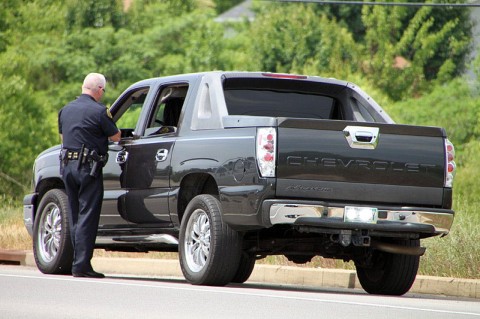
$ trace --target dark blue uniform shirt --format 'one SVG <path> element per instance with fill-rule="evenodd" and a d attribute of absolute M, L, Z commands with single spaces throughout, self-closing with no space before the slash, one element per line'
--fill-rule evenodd
<path fill-rule="evenodd" d="M 108 151 L 108 137 L 115 135 L 119 131 L 109 114 L 105 106 L 95 101 L 90 95 L 82 94 L 75 100 L 64 106 L 60 111 L 58 117 L 58 121 L 59 133 L 63 135 L 63 147 L 67 149 L 79 151 L 83 143 L 89 150 L 95 150 L 100 154 L 106 154 Z"/>

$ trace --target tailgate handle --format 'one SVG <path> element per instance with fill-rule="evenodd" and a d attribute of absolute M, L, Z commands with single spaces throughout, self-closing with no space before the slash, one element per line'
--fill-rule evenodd
<path fill-rule="evenodd" d="M 378 143 L 379 132 L 379 128 L 375 127 L 351 126 L 347 126 L 343 131 L 343 132 L 348 143 L 351 148 L 364 149 L 375 149 Z"/>
<path fill-rule="evenodd" d="M 355 134 L 355 138 L 357 142 L 365 143 L 369 143 L 371 142 L 373 138 L 373 134 L 370 132 L 356 132 Z"/>

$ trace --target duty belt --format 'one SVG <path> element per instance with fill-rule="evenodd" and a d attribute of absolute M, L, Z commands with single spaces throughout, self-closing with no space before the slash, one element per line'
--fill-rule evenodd
<path fill-rule="evenodd" d="M 87 149 L 86 148 L 86 152 L 84 152 L 85 159 L 87 160 L 91 159 L 95 156 L 94 160 L 98 160 L 103 161 L 108 159 L 107 155 L 98 155 L 95 151 L 91 151 Z M 65 159 L 70 160 L 78 160 L 80 157 L 82 152 L 69 150 L 66 150 L 65 157 Z"/>

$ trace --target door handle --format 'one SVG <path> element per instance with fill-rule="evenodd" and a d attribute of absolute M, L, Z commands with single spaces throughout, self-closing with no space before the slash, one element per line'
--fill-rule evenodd
<path fill-rule="evenodd" d="M 155 158 L 157 162 L 161 162 L 166 160 L 168 156 L 168 152 L 170 152 L 166 149 L 159 149 L 156 154 Z"/>
<path fill-rule="evenodd" d="M 126 151 L 124 150 L 117 152 L 116 158 L 115 160 L 117 164 L 125 164 L 128 159 L 128 155 L 130 154 Z"/>

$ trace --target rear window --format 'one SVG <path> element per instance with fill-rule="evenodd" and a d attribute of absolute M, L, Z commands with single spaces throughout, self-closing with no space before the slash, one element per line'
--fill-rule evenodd
<path fill-rule="evenodd" d="M 226 103 L 229 115 L 240 115 L 257 116 L 280 117 L 304 118 L 323 119 L 341 119 L 340 113 L 335 99 L 331 97 L 323 95 L 301 92 L 277 90 L 247 89 L 226 89 L 224 92 Z"/>

